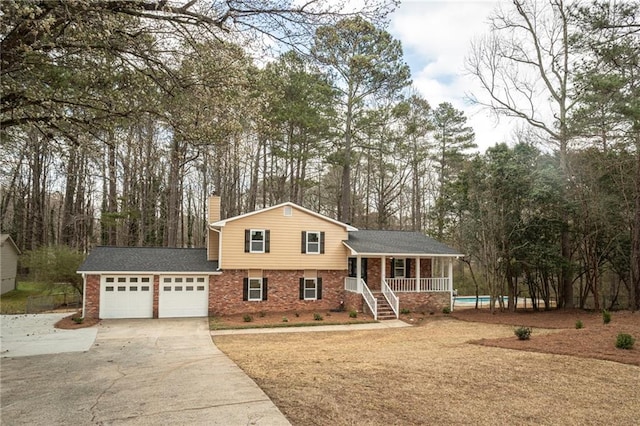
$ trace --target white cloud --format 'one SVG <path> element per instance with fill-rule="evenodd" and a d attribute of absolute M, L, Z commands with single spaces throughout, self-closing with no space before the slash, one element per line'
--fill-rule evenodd
<path fill-rule="evenodd" d="M 464 72 L 464 61 L 473 39 L 488 31 L 488 15 L 503 1 L 495 0 L 475 1 L 415 0 L 403 2 L 391 17 L 390 33 L 402 42 L 405 54 L 405 59 L 411 67 L 414 85 L 421 94 L 435 107 L 442 102 L 449 102 L 457 108 L 463 110 L 476 133 L 476 142 L 482 151 L 498 142 L 509 142 L 514 128 L 514 122 L 501 117 L 499 125 L 490 113 L 468 103 L 465 97 L 471 93 L 480 93 L 480 88 L 473 78 Z"/>

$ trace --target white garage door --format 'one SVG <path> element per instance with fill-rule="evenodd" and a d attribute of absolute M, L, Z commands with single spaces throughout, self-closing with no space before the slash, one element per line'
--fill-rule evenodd
<path fill-rule="evenodd" d="M 178 317 L 199 317 L 208 316 L 208 283 L 206 277 L 184 276 L 162 276 L 160 280 L 159 307 L 159 317 L 163 318 Z"/>
<path fill-rule="evenodd" d="M 153 280 L 151 276 L 103 276 L 101 282 L 100 307 L 100 318 L 151 318 L 153 315 Z"/>

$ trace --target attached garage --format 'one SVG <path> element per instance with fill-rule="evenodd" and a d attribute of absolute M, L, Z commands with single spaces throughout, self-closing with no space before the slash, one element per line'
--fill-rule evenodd
<path fill-rule="evenodd" d="M 102 276 L 101 283 L 100 308 L 101 318 L 153 318 L 153 276 Z"/>
<path fill-rule="evenodd" d="M 158 318 L 181 317 L 207 317 L 209 312 L 209 279 L 211 275 L 219 275 L 218 262 L 207 260 L 207 249 L 203 248 L 108 247 L 95 247 L 77 272 L 83 275 L 84 287 L 83 314 L 88 317 L 109 319 L 114 318 Z"/>
<path fill-rule="evenodd" d="M 205 276 L 163 276 L 160 278 L 159 299 L 159 311 L 158 315 L 160 318 L 175 317 L 199 317 L 208 316 L 208 281 Z"/>

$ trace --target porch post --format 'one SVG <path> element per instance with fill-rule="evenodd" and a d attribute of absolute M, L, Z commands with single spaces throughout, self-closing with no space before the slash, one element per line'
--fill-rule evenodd
<path fill-rule="evenodd" d="M 361 282 L 361 257 L 358 253 L 356 260 L 357 258 L 357 263 L 356 267 L 357 271 L 356 275 L 357 279 L 357 292 L 362 295 L 363 291 L 363 290 Z"/>
<path fill-rule="evenodd" d="M 450 295 L 450 310 L 453 311 L 454 304 L 453 293 L 453 258 L 451 257 L 449 258 L 448 271 L 448 280 Z"/>
<path fill-rule="evenodd" d="M 416 257 L 415 262 L 416 266 L 415 264 L 416 271 L 415 274 L 416 284 L 415 288 L 416 292 L 420 292 L 420 257 Z"/>
<path fill-rule="evenodd" d="M 383 255 L 381 259 L 381 279 L 380 284 L 382 287 L 382 282 L 385 280 L 386 276 L 386 257 Z"/>

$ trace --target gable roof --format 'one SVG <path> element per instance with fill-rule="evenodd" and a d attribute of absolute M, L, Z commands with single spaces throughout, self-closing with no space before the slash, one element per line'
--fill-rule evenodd
<path fill-rule="evenodd" d="M 265 212 L 286 206 L 289 206 L 321 219 L 345 228 L 348 231 L 357 231 L 357 228 L 352 226 L 328 217 L 303 207 L 291 202 L 287 202 L 265 208 L 233 217 L 208 224 L 211 226 L 222 227 L 226 225 L 226 223 L 244 218 Z"/>
<path fill-rule="evenodd" d="M 349 239 L 342 242 L 351 250 L 353 255 L 420 255 L 443 256 L 464 256 L 460 252 L 451 247 L 421 233 L 408 231 L 372 230 L 360 230 L 356 232 L 349 232 Z"/>
<path fill-rule="evenodd" d="M 207 261 L 207 250 L 203 248 L 167 248 L 145 247 L 123 247 L 101 246 L 94 248 L 79 268 L 77 273 L 102 272 L 109 272 L 114 273 L 123 272 L 130 273 L 135 272 L 139 273 L 152 272 L 181 273 L 206 273 L 217 272 L 218 261 Z"/>
<path fill-rule="evenodd" d="M 18 255 L 22 253 L 21 252 L 14 241 L 11 237 L 10 234 L 0 234 L 0 246 L 4 246 L 7 241 L 9 242 L 11 246 L 13 246 L 15 250 Z"/>

